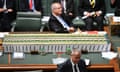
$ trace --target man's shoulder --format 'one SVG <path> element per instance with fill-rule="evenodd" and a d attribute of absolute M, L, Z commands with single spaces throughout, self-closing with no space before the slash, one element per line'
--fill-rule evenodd
<path fill-rule="evenodd" d="M 51 14 L 50 19 L 52 20 L 56 20 L 56 17 L 55 16 Z"/>

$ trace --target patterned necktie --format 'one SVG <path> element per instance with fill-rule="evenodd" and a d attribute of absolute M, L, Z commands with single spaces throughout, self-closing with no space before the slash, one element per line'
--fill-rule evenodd
<path fill-rule="evenodd" d="M 93 9 L 95 6 L 95 0 L 90 0 L 90 3 Z"/>

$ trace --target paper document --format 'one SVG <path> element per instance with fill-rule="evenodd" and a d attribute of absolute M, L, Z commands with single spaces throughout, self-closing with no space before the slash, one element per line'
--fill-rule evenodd
<path fill-rule="evenodd" d="M 102 57 L 108 59 L 112 59 L 117 57 L 117 53 L 113 52 L 102 52 Z"/>
<path fill-rule="evenodd" d="M 13 58 L 16 59 L 24 59 L 25 56 L 24 53 L 20 52 L 14 52 L 13 54 Z"/>
<path fill-rule="evenodd" d="M 48 22 L 50 18 L 49 16 L 44 16 L 41 20 L 44 22 Z"/>
<path fill-rule="evenodd" d="M 4 38 L 4 36 L 9 34 L 9 32 L 0 32 L 0 38 Z"/>
<path fill-rule="evenodd" d="M 66 61 L 68 59 L 66 58 L 54 58 L 52 60 L 54 65 L 55 64 L 60 64 Z"/>
<path fill-rule="evenodd" d="M 116 16 L 113 17 L 113 22 L 120 22 L 120 17 Z"/>
<path fill-rule="evenodd" d="M 84 59 L 85 63 L 87 66 L 90 65 L 90 59 Z"/>

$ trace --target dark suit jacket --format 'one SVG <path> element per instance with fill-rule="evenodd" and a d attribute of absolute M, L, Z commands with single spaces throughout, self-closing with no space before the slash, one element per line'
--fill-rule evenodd
<path fill-rule="evenodd" d="M 69 58 L 67 61 L 62 64 L 58 65 L 58 70 L 57 68 L 56 72 L 73 72 L 72 68 L 72 64 Z M 80 72 L 87 72 L 86 66 L 84 61 L 82 60 L 80 60 L 78 64 L 78 65 Z"/>
<path fill-rule="evenodd" d="M 120 0 L 115 0 L 115 3 L 110 5 L 112 6 L 110 7 L 114 8 L 115 7 L 120 9 Z"/>
<path fill-rule="evenodd" d="M 71 13 L 74 15 L 71 17 L 75 18 L 76 14 L 75 16 L 75 7 L 74 0 L 66 0 L 66 8 L 67 16 L 70 12 Z M 61 4 L 61 0 L 53 0 L 53 2 L 60 2 Z"/>
<path fill-rule="evenodd" d="M 9 9 L 13 9 L 13 12 L 9 12 L 4 16 L 5 18 L 8 17 L 9 17 L 10 20 L 14 20 L 16 17 L 16 0 L 6 0 L 6 8 Z M 0 8 L 3 8 L 4 2 L 1 0 L 0 1 Z M 1 15 L 2 13 L 2 18 L 3 18 L 3 14 L 4 14 L 2 11 Z M 7 17 L 5 17 L 5 16 L 6 16 Z"/>
<path fill-rule="evenodd" d="M 120 16 L 120 0 L 115 0 L 115 2 L 116 3 L 112 4 L 111 5 L 112 8 L 116 8 L 115 11 L 115 16 Z"/>
<path fill-rule="evenodd" d="M 68 33 L 67 29 L 64 28 L 61 23 L 57 20 L 55 16 L 51 15 L 49 21 L 49 26 L 51 30 L 57 33 Z M 61 16 L 71 28 L 72 25 L 74 25 L 67 19 L 68 18 L 63 15 L 61 15 Z"/>
<path fill-rule="evenodd" d="M 29 0 L 18 0 L 19 2 L 18 10 L 21 11 L 30 11 L 29 6 Z M 42 11 L 42 5 L 41 0 L 34 0 L 35 9 L 38 11 Z"/>
<path fill-rule="evenodd" d="M 95 7 L 93 9 L 92 6 L 90 4 L 89 0 L 79 0 L 79 9 L 78 7 L 79 11 L 78 13 L 82 16 L 85 16 L 82 14 L 86 11 L 90 12 L 97 11 L 101 10 L 102 11 L 102 15 L 104 15 L 106 11 L 105 5 L 105 1 L 103 0 L 96 0 Z"/>

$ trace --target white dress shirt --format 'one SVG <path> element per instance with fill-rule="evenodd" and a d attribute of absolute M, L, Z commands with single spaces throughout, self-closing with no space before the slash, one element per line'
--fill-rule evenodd
<path fill-rule="evenodd" d="M 63 7 L 64 13 L 66 13 L 66 0 L 61 0 L 61 3 Z"/>

